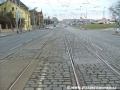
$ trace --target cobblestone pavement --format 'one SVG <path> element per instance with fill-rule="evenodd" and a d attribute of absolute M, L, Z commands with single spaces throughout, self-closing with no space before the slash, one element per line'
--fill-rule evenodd
<path fill-rule="evenodd" d="M 65 35 L 68 41 L 68 46 L 72 46 L 71 47 L 73 51 L 72 53 L 74 61 L 75 69 L 77 73 L 77 77 L 78 76 L 81 88 L 85 87 L 83 86 L 111 87 L 115 87 L 119 88 L 120 86 L 120 77 L 116 75 L 113 71 L 94 54 L 91 51 L 97 52 L 100 51 L 99 49 L 93 46 L 91 46 L 90 42 L 86 41 L 83 39 L 79 38 L 74 34 L 68 31 L 62 30 L 58 30 L 60 31 L 54 31 L 54 33 L 51 37 L 51 34 L 46 36 L 43 40 L 43 38 L 39 38 L 36 40 L 25 45 L 27 46 L 23 47 L 21 51 L 15 54 L 10 56 L 7 59 L 10 63 L 7 64 L 15 65 L 16 68 L 11 71 L 17 70 L 19 71 L 24 65 L 30 61 L 30 59 L 34 57 L 36 53 L 41 52 L 40 55 L 34 60 L 37 61 L 38 59 L 38 62 L 28 80 L 27 80 L 23 89 L 19 89 L 18 87 L 18 90 L 76 90 L 73 87 L 77 86 L 75 78 L 68 54 L 67 49 L 65 42 Z M 45 46 L 43 48 L 43 46 L 45 42 L 47 42 Z M 106 54 L 104 57 L 108 58 L 107 57 Z M 101 54 L 101 58 L 103 55 L 104 54 Z M 85 90 L 89 90 L 90 89 L 83 89 Z M 106 89 L 100 89 L 103 90 L 108 90 Z M 90 90 L 95 90 L 96 89 L 92 89 Z M 89 47 L 90 49 L 90 50 L 88 49 Z M 20 62 L 21 65 L 19 65 Z M 68 86 L 69 88 L 69 89 L 67 88 Z M 49 41 L 47 40 L 50 39 Z M 85 47 L 87 46 L 88 48 Z"/>
<path fill-rule="evenodd" d="M 40 55 L 39 59 L 41 59 L 36 68 L 31 76 L 24 89 L 25 90 L 68 90 L 67 88 L 68 86 L 72 87 L 77 86 L 76 83 L 73 73 L 69 58 L 67 55 L 66 47 L 64 38 L 60 38 L 62 37 L 66 37 L 63 35 L 62 35 L 53 42 L 52 44 L 47 47 L 46 52 L 42 55 Z M 79 78 L 79 81 L 82 87 L 85 86 L 108 87 L 119 88 L 120 86 L 120 78 L 107 66 L 99 59 L 86 48 L 83 44 L 89 45 L 83 42 L 85 41 L 83 40 L 78 39 L 75 35 L 67 32 L 66 34 L 65 34 L 68 40 L 70 45 L 72 46 L 74 59 L 75 65 L 76 70 Z M 100 89 L 103 90 L 107 90 L 105 89 Z M 95 49 L 97 48 L 92 48 Z M 61 35 L 60 33 L 59 35 Z"/>
<path fill-rule="evenodd" d="M 74 56 L 74 60 L 76 64 L 77 71 L 79 72 L 79 76 L 80 80 L 82 86 L 90 86 L 107 87 L 117 87 L 115 88 L 120 89 L 120 76 L 116 75 L 115 72 L 114 72 L 104 63 L 94 54 L 92 52 L 98 53 L 98 51 L 101 51 L 97 49 L 97 48 L 90 45 L 90 42 L 83 39 L 81 39 L 77 37 L 73 36 L 74 40 L 74 44 L 72 45 L 73 47 L 74 53 L 73 51 Z M 106 55 L 102 56 L 104 53 L 100 52 L 102 53 L 101 56 L 102 57 L 106 57 L 104 56 Z M 115 64 L 113 63 L 107 62 L 107 63 L 111 64 Z M 73 42 L 73 39 L 71 39 L 71 42 Z M 85 48 L 88 47 L 89 49 Z M 68 35 L 71 36 L 73 35 Z M 108 58 L 107 56 L 106 58 Z M 70 37 L 69 38 L 70 40 Z"/>
<path fill-rule="evenodd" d="M 53 33 L 53 32 L 50 33 L 42 37 L 40 37 L 32 41 L 27 43 L 22 46 L 20 46 L 20 47 L 13 50 L 7 53 L 9 53 L 9 56 L 8 56 L 4 58 L 3 57 L 3 61 L 0 65 L 0 90 L 6 90 L 7 87 L 8 89 L 9 84 L 13 82 L 15 79 L 26 66 L 35 56 L 41 49 L 46 41 L 50 38 Z"/>
<path fill-rule="evenodd" d="M 43 51 L 46 53 L 43 53 L 43 54 L 39 56 L 40 61 L 37 66 L 30 78 L 25 87 L 24 90 L 67 90 L 67 86 L 76 86 L 76 82 L 74 77 L 71 65 L 69 62 L 70 62 L 68 58 L 68 56 L 66 56 L 66 55 L 63 39 L 61 35 L 61 34 L 60 32 L 60 37 L 58 36 L 59 34 L 57 33 L 57 38 L 53 40 L 55 41 L 53 42 L 51 42 L 51 44 L 47 46 L 46 51 Z"/>

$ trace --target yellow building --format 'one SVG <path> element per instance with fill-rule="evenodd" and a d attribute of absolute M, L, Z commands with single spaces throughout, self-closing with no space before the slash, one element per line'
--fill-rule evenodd
<path fill-rule="evenodd" d="M 30 14 L 28 10 L 28 7 L 19 0 L 16 0 L 16 3 L 15 0 L 7 0 L 7 1 L 1 4 L 0 5 L 0 14 L 4 16 L 3 17 L 5 16 L 2 14 L 6 13 L 11 12 L 13 16 L 14 19 L 11 19 L 15 21 L 15 25 L 10 26 L 12 25 L 6 25 L 7 27 L 5 28 L 9 27 L 7 28 L 13 28 L 11 27 L 16 28 L 19 30 L 21 30 L 18 28 L 22 27 L 22 30 L 26 30 L 30 29 L 31 25 L 30 24 Z M 5 26 L 3 25 L 7 22 L 3 20 L 3 22 L 0 18 L 0 22 L 2 26 Z M 9 24 L 8 22 L 7 24 Z"/>

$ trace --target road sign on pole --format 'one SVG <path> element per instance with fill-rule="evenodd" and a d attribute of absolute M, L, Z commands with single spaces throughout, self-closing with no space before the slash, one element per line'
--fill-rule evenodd
<path fill-rule="evenodd" d="M 120 21 L 120 16 L 119 14 L 118 21 L 119 23 Z"/>

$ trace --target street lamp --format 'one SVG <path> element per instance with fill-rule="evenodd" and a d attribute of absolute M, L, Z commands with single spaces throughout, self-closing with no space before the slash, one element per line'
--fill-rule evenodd
<path fill-rule="evenodd" d="M 20 32 L 22 32 L 22 25 L 21 21 L 22 17 L 22 12 L 19 12 L 20 24 Z"/>
<path fill-rule="evenodd" d="M 85 31 L 87 27 L 86 23 L 87 25 L 87 8 L 85 6 L 86 10 L 86 15 L 85 17 L 86 19 L 85 29 Z M 80 7 L 82 7 L 81 5 Z"/>
<path fill-rule="evenodd" d="M 34 10 L 34 30 L 35 28 L 36 22 L 35 17 L 36 19 L 35 14 L 35 10 L 39 7 L 35 7 Z"/>
<path fill-rule="evenodd" d="M 105 6 L 103 9 L 103 18 L 105 18 Z"/>
<path fill-rule="evenodd" d="M 47 19 L 46 17 L 46 22 L 44 22 L 47 26 Z M 46 14 L 48 13 L 44 14 L 44 16 L 48 15 Z"/>
<path fill-rule="evenodd" d="M 17 32 L 18 34 L 18 11 L 16 7 L 16 20 L 15 18 L 16 22 L 16 26 Z"/>
<path fill-rule="evenodd" d="M 87 8 L 85 6 L 86 11 L 86 15 L 85 17 L 87 20 Z M 81 5 L 80 8 L 82 7 Z"/>
<path fill-rule="evenodd" d="M 76 24 L 77 22 L 77 14 L 76 14 L 72 12 L 71 13 L 75 15 L 76 15 Z"/>
<path fill-rule="evenodd" d="M 18 32 L 18 10 L 16 6 L 16 13 L 15 11 L 16 15 L 16 24 L 17 34 Z M 15 0 L 15 3 L 17 7 L 17 0 Z"/>
<path fill-rule="evenodd" d="M 28 10 L 28 29 L 30 32 L 30 16 L 29 7 Z"/>

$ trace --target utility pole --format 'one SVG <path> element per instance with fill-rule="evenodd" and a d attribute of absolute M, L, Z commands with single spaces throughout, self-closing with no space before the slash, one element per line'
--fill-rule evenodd
<path fill-rule="evenodd" d="M 34 9 L 34 28 L 35 30 L 36 20 L 35 11 L 37 8 L 36 6 Z"/>
<path fill-rule="evenodd" d="M 28 9 L 28 28 L 29 32 L 30 30 L 29 18 L 30 17 L 29 14 L 29 7 Z"/>
<path fill-rule="evenodd" d="M 20 24 L 20 32 L 22 32 L 22 25 L 21 21 L 22 17 L 22 13 L 20 12 L 19 12 Z"/>
<path fill-rule="evenodd" d="M 16 24 L 17 34 L 18 32 L 18 11 L 16 6 Z M 15 0 L 15 3 L 17 7 L 17 0 Z"/>
<path fill-rule="evenodd" d="M 105 18 L 105 6 L 103 9 L 103 18 Z"/>
<path fill-rule="evenodd" d="M 34 9 L 34 31 L 35 29 L 35 7 Z"/>
<path fill-rule="evenodd" d="M 71 13 L 75 15 L 76 15 L 76 18 L 75 21 L 77 25 L 77 14 L 76 14 L 72 12 Z"/>

